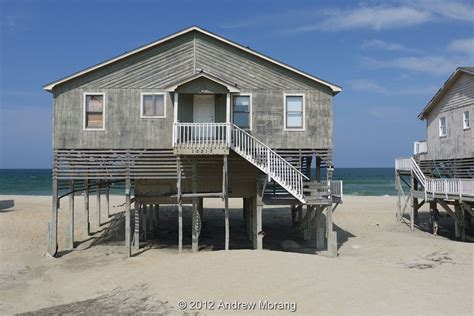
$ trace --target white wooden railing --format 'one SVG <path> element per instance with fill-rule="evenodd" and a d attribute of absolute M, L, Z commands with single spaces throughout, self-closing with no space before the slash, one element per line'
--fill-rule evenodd
<path fill-rule="evenodd" d="M 272 179 L 303 203 L 305 203 L 305 199 L 303 189 L 304 180 L 310 180 L 307 177 L 292 165 L 269 147 L 242 129 L 232 124 L 231 133 L 231 148 L 237 153 L 253 164 L 268 175 L 268 177 Z"/>
<path fill-rule="evenodd" d="M 427 142 L 425 141 L 417 141 L 415 142 L 414 143 L 414 155 L 423 154 L 428 152 Z"/>
<path fill-rule="evenodd" d="M 466 196 L 474 197 L 474 179 L 470 179 L 448 178 L 444 179 L 432 178 L 427 178 L 424 174 L 414 158 L 397 158 L 395 161 L 395 166 L 396 170 L 411 171 L 425 189 L 425 197 L 430 196 L 434 198 L 437 195 L 443 195 L 447 198 L 454 195 L 459 197 L 461 199 Z"/>
<path fill-rule="evenodd" d="M 342 201 L 343 197 L 343 181 L 341 180 L 332 180 L 331 183 L 331 193 L 332 195 L 339 196 L 341 199 Z M 321 181 L 322 186 L 323 185 L 326 185 L 327 187 L 327 182 L 328 181 L 325 180 Z"/>
<path fill-rule="evenodd" d="M 199 148 L 204 149 L 208 148 L 229 147 L 230 143 L 229 131 L 227 123 L 174 123 L 173 138 L 173 146 L 181 148 Z"/>

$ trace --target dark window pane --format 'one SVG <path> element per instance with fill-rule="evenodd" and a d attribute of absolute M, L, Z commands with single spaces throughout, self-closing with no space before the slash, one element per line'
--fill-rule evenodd
<path fill-rule="evenodd" d="M 234 124 L 241 128 L 249 128 L 249 114 L 247 113 L 234 113 Z"/>
<path fill-rule="evenodd" d="M 248 96 L 235 96 L 234 99 L 234 111 L 243 112 L 249 112 L 250 108 L 250 97 Z"/>

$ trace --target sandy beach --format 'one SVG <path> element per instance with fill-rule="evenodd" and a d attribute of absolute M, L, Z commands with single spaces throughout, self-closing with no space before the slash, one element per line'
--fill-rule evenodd
<path fill-rule="evenodd" d="M 423 230 L 410 231 L 408 225 L 395 223 L 395 197 L 365 197 L 347 196 L 334 215 L 339 247 L 339 258 L 327 258 L 324 253 L 312 254 L 312 242 L 303 242 L 291 229 L 290 213 L 287 208 L 264 207 L 263 226 L 265 232 L 264 251 L 253 251 L 244 234 L 240 200 L 231 200 L 231 251 L 222 251 L 224 231 L 224 219 L 221 200 L 205 200 L 205 226 L 202 232 L 201 252 L 194 254 L 189 251 L 191 233 L 189 208 L 185 208 L 185 254 L 177 254 L 177 217 L 174 207 L 161 207 L 159 234 L 155 243 L 143 244 L 140 254 L 128 259 L 124 257 L 122 207 L 112 207 L 110 220 L 103 211 L 103 225 L 98 228 L 93 207 L 91 211 L 93 236 L 83 236 L 82 197 L 76 197 L 76 251 L 61 252 L 59 258 L 44 257 L 46 245 L 51 198 L 44 196 L 0 196 L 0 201 L 12 200 L 15 206 L 0 210 L 0 315 L 29 312 L 54 313 L 70 312 L 99 313 L 184 313 L 176 306 L 181 300 L 188 304 L 184 312 L 205 314 L 224 311 L 245 314 L 272 312 L 286 314 L 292 311 L 302 314 L 430 314 L 473 315 L 474 248 L 471 242 L 463 243 L 450 239 L 451 220 L 441 220 L 441 236 L 435 237 Z M 60 212 L 59 247 L 63 249 L 65 199 Z M 123 196 L 113 196 L 111 205 L 123 204 Z M 422 209 L 421 219 L 426 215 L 426 209 Z"/>

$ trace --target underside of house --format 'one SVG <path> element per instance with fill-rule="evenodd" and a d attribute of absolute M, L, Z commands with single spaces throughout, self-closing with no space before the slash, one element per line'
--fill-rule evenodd
<path fill-rule="evenodd" d="M 342 200 L 342 181 L 333 180 L 332 145 L 332 98 L 340 88 L 196 27 L 186 30 L 46 86 L 46 90 L 54 93 L 55 105 L 52 220 L 49 229 L 49 253 L 54 256 L 57 251 L 58 211 L 59 199 L 69 197 L 66 249 L 74 249 L 74 194 L 84 194 L 84 215 L 89 219 L 89 195 L 94 192 L 97 197 L 98 222 L 101 217 L 101 194 L 105 194 L 108 210 L 110 189 L 124 190 L 125 246 L 128 257 L 137 251 L 149 228 L 146 222 L 159 217 L 159 205 L 175 205 L 178 213 L 178 250 L 183 250 L 183 204 L 192 205 L 192 250 L 197 252 L 203 217 L 203 198 L 220 198 L 224 201 L 225 223 L 225 249 L 229 249 L 229 198 L 242 198 L 242 212 L 248 235 L 255 249 L 263 249 L 262 205 L 285 205 L 291 211 L 293 227 L 301 232 L 305 240 L 315 239 L 315 249 L 328 251 L 331 256 L 337 256 L 337 234 L 333 231 L 332 212 Z M 89 234 L 89 222 L 83 229 Z M 84 109 L 81 117 L 82 99 Z"/>

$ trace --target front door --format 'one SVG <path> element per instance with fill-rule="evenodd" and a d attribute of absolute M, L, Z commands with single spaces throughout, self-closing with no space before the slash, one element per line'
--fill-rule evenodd
<path fill-rule="evenodd" d="M 215 95 L 194 95 L 193 104 L 193 123 L 214 123 L 215 119 Z M 206 140 L 213 139 L 215 134 L 214 127 L 204 124 L 200 124 L 194 127 L 194 139 Z"/>
<path fill-rule="evenodd" d="M 193 119 L 194 123 L 214 123 L 215 107 L 215 95 L 194 95 L 193 106 Z"/>

